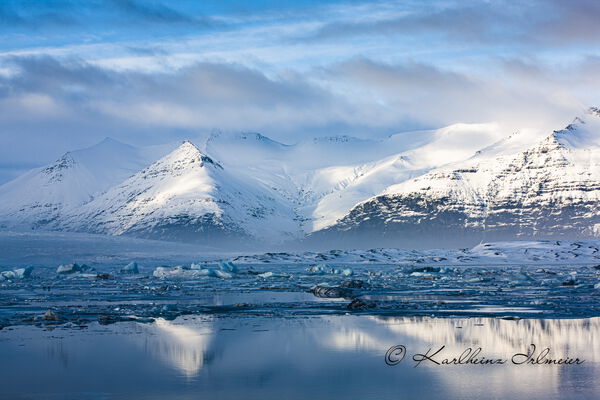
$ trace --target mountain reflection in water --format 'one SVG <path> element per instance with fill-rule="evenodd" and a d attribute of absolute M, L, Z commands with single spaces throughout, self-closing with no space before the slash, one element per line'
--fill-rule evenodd
<path fill-rule="evenodd" d="M 108 398 L 155 397 L 160 393 L 163 398 L 194 399 L 202 397 L 265 399 L 274 398 L 368 398 L 477 399 L 481 398 L 574 399 L 599 398 L 600 386 L 596 378 L 600 364 L 600 318 L 582 319 L 535 319 L 509 320 L 489 318 L 451 318 L 346 316 L 282 317 L 246 316 L 226 317 L 190 316 L 172 320 L 158 319 L 152 324 L 122 323 L 79 331 L 64 329 L 51 332 L 29 327 L 0 330 L 0 366 L 7 377 L 0 398 Z M 532 342 L 540 348 L 550 347 L 552 356 L 585 359 L 582 365 L 515 365 L 508 362 L 502 365 L 438 365 L 425 361 L 416 368 L 412 355 L 445 346 L 439 358 L 457 358 L 465 349 L 481 347 L 481 357 L 510 359 L 514 353 L 526 353 Z M 408 355 L 396 366 L 387 366 L 383 357 L 390 346 L 405 345 Z M 97 397 L 81 394 L 98 393 Z"/>

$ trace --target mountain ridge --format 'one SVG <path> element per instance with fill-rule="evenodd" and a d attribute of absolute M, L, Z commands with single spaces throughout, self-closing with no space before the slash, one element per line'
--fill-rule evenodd
<path fill-rule="evenodd" d="M 405 182 L 389 187 L 380 195 L 361 202 L 343 218 L 323 232 L 317 232 L 316 236 L 349 237 L 359 240 L 356 236 L 369 235 L 385 242 L 397 240 L 411 241 L 411 236 L 428 236 L 439 239 L 452 245 L 466 238 L 486 240 L 500 240 L 526 237 L 543 238 L 577 236 L 596 237 L 600 230 L 600 213 L 596 211 L 600 198 L 600 148 L 597 143 L 600 132 L 600 118 L 595 114 L 589 114 L 583 119 L 577 120 L 562 130 L 554 132 L 536 144 L 516 154 L 502 154 L 485 158 L 476 157 L 440 168 Z"/>
<path fill-rule="evenodd" d="M 34 170 L 0 187 L 0 227 L 101 233 L 189 241 L 205 241 L 220 238 L 231 245 L 244 242 L 267 246 L 291 245 L 314 246 L 339 244 L 343 246 L 429 246 L 439 244 L 472 244 L 481 240 L 564 237 L 591 238 L 600 236 L 600 221 L 596 210 L 600 196 L 600 110 L 591 107 L 588 112 L 565 127 L 541 138 L 520 131 L 507 135 L 495 124 L 456 124 L 438 130 L 406 133 L 375 141 L 338 136 L 286 145 L 257 133 L 227 135 L 215 132 L 200 142 L 202 150 L 190 141 L 156 148 L 136 148 L 108 138 L 91 148 L 67 153 L 48 166 Z"/>

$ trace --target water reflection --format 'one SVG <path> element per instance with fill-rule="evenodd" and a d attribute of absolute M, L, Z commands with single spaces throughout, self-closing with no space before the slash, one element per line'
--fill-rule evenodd
<path fill-rule="evenodd" d="M 458 319 L 424 318 L 371 318 L 375 321 L 400 336 L 408 336 L 419 340 L 425 343 L 442 343 L 451 348 L 464 348 L 464 345 L 474 345 L 489 349 L 499 355 L 508 355 L 532 343 L 549 347 L 561 354 L 566 354 L 573 350 L 577 350 L 585 355 L 587 361 L 599 362 L 600 356 L 600 322 L 600 318 L 578 319 L 533 319 L 511 320 L 480 318 Z"/>
<path fill-rule="evenodd" d="M 464 319 L 452 318 L 405 317 L 397 318 L 373 317 L 363 317 L 343 320 L 329 317 L 330 335 L 318 338 L 322 345 L 341 350 L 381 350 L 399 340 L 416 344 L 442 344 L 451 349 L 459 349 L 465 346 L 481 346 L 489 349 L 496 354 L 507 355 L 531 343 L 535 343 L 550 347 L 558 352 L 567 353 L 572 349 L 584 350 L 587 360 L 595 362 L 600 361 L 600 353 L 593 350 L 600 350 L 600 318 L 578 319 L 535 319 L 509 320 L 489 318 L 468 318 Z"/>
<path fill-rule="evenodd" d="M 600 363 L 600 319 L 508 320 L 484 318 L 457 319 L 411 317 L 394 318 L 347 316 L 283 317 L 239 316 L 228 318 L 204 316 L 170 321 L 159 319 L 153 324 L 123 323 L 80 331 L 48 332 L 28 327 L 0 331 L 0 366 L 6 378 L 0 398 L 51 398 L 50 393 L 60 393 L 63 398 L 81 398 L 80 393 L 103 392 L 101 398 L 149 397 L 192 399 L 202 398 L 291 399 L 318 398 L 362 398 L 477 399 L 481 398 L 574 399 L 600 398 L 600 382 L 596 379 Z M 447 357 L 458 356 L 466 347 L 481 346 L 484 356 L 508 358 L 516 352 L 524 352 L 531 343 L 550 348 L 555 355 L 585 357 L 585 363 L 577 366 L 540 365 L 446 366 L 423 364 L 415 368 L 410 356 L 393 368 L 384 363 L 384 353 L 392 345 L 403 344 L 411 354 L 442 346 Z M 52 346 L 56 351 L 39 351 Z"/>
<path fill-rule="evenodd" d="M 414 317 L 392 318 L 366 317 L 376 325 L 360 321 L 352 328 L 346 325 L 335 327 L 329 336 L 322 338 L 321 344 L 340 350 L 353 351 L 357 349 L 367 349 L 377 352 L 397 344 L 403 344 L 408 348 L 405 366 L 414 366 L 415 362 L 411 360 L 412 355 L 445 347 L 436 360 L 457 357 L 468 348 L 482 348 L 481 355 L 488 359 L 503 359 L 508 361 L 505 365 L 481 367 L 470 365 L 443 367 L 430 362 L 419 364 L 445 382 L 445 390 L 458 396 L 465 393 L 504 393 L 506 398 L 513 396 L 527 396 L 535 398 L 543 394 L 552 397 L 568 391 L 571 397 L 582 391 L 600 394 L 595 383 L 588 387 L 600 369 L 598 364 L 600 356 L 600 318 L 583 319 L 509 320 L 484 318 L 450 319 Z M 554 359 L 569 357 L 584 359 L 587 366 L 527 365 L 513 365 L 510 360 L 515 353 L 529 353 L 531 343 L 536 345 L 538 354 L 544 348 L 550 348 L 549 357 Z"/>
<path fill-rule="evenodd" d="M 145 325 L 148 333 L 145 342 L 145 349 L 152 355 L 170 364 L 182 373 L 185 377 L 191 377 L 197 375 L 202 368 L 205 362 L 205 358 L 213 337 L 212 322 L 210 319 L 203 319 L 201 324 L 194 324 L 194 326 L 188 326 L 178 323 L 168 321 L 162 318 L 157 318 L 154 324 L 149 325 Z"/>

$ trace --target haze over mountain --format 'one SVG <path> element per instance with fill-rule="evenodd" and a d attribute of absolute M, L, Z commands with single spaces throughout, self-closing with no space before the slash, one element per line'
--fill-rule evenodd
<path fill-rule="evenodd" d="M 0 227 L 10 230 L 55 230 L 125 235 L 206 243 L 227 247 L 245 245 L 263 248 L 286 247 L 417 247 L 466 246 L 484 240 L 543 238 L 591 238 L 600 236 L 600 212 L 596 209 L 600 196 L 600 111 L 593 107 L 567 127 L 543 137 L 517 132 L 504 132 L 495 124 L 457 124 L 437 130 L 402 133 L 378 141 L 342 136 L 322 137 L 287 146 L 257 133 L 228 134 L 217 132 L 187 142 L 156 147 L 137 148 L 109 139 L 87 149 L 70 152 L 44 168 L 34 170 L 0 187 Z"/>

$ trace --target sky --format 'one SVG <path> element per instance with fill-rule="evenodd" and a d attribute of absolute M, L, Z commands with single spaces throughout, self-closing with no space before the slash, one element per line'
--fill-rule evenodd
<path fill-rule="evenodd" d="M 203 0 L 1 0 L 0 5 L 0 184 L 26 170 L 53 161 L 66 151 L 93 145 L 108 136 L 134 145 L 157 144 L 186 139 L 211 130 L 258 132 L 290 145 L 310 137 L 344 135 L 375 139 L 406 131 L 437 128 L 456 123 L 495 122 L 510 132 L 521 129 L 548 131 L 561 128 L 589 106 L 600 105 L 600 4 L 597 0 L 480 0 L 337 1 Z"/>

